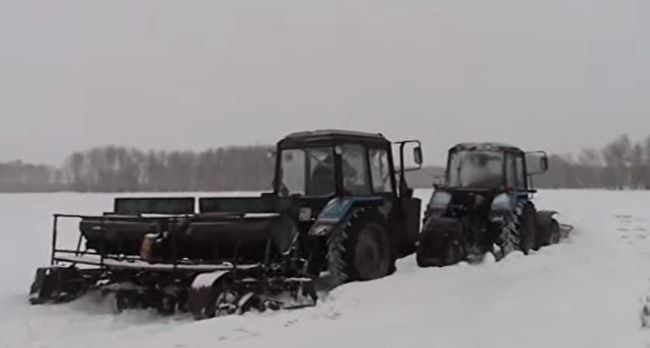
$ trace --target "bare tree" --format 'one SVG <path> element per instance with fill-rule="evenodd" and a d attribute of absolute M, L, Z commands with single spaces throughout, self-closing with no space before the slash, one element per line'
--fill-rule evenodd
<path fill-rule="evenodd" d="M 630 159 L 631 149 L 631 141 L 626 133 L 604 147 L 603 151 L 602 151 L 606 166 L 607 177 L 612 181 L 614 187 L 619 190 L 625 187 L 630 187 L 630 171 L 631 163 Z"/>

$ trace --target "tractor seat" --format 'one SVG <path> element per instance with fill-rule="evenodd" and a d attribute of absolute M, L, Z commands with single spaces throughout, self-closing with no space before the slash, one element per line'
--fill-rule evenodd
<path fill-rule="evenodd" d="M 307 191 L 307 195 L 314 196 L 323 196 L 331 194 L 335 191 L 335 187 L 334 176 L 331 168 L 324 167 L 316 168 L 310 179 L 310 184 Z"/>

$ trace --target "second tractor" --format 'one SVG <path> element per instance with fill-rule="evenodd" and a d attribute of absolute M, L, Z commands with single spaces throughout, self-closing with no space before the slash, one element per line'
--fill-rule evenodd
<path fill-rule="evenodd" d="M 512 251 L 521 251 L 525 254 L 547 245 L 558 243 L 561 237 L 566 236 L 570 227 L 559 224 L 555 217 L 556 211 L 538 210 L 531 198 L 536 191 L 532 186 L 532 176 L 547 171 L 549 161 L 544 151 L 526 152 L 513 145 L 484 142 L 480 143 L 460 143 L 449 149 L 444 184 L 436 186 L 426 207 L 422 229 L 417 248 L 416 259 L 419 267 L 444 266 L 463 261 L 475 262 L 482 260 L 486 253 L 492 252 L 498 261 Z"/>

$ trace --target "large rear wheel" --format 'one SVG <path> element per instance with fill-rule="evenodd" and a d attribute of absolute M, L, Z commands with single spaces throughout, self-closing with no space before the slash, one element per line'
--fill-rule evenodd
<path fill-rule="evenodd" d="M 500 233 L 497 242 L 501 253 L 497 255 L 497 259 L 502 259 L 510 253 L 517 250 L 522 251 L 525 255 L 529 254 L 530 250 L 534 249 L 536 244 L 537 227 L 536 220 L 536 214 L 534 206 L 529 202 L 521 202 L 510 212 L 506 213 L 500 223 Z"/>
<path fill-rule="evenodd" d="M 394 270 L 394 259 L 384 218 L 375 208 L 362 208 L 353 213 L 350 219 L 344 227 L 333 232 L 328 241 L 328 259 L 330 275 L 335 279 L 336 285 L 351 281 L 365 281 L 377 279 L 385 276 Z"/>

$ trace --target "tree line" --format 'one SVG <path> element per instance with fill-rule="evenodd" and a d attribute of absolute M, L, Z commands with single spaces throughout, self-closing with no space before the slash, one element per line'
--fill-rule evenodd
<path fill-rule="evenodd" d="M 274 168 L 274 161 L 268 154 L 269 147 L 259 146 L 219 148 L 200 152 L 182 151 L 154 151 L 144 152 L 139 150 L 113 146 L 106 146 L 72 154 L 67 160 L 62 168 L 65 183 L 72 191 L 85 192 L 190 191 L 256 190 L 262 188 L 270 187 Z"/>
<path fill-rule="evenodd" d="M 545 188 L 596 188 L 616 190 L 629 189 L 641 189 L 646 190 L 650 189 L 650 136 L 643 140 L 634 141 L 625 133 L 599 149 L 584 148 L 577 154 L 556 154 L 549 157 L 549 169 L 547 173 L 535 178 L 536 185 Z"/>
<path fill-rule="evenodd" d="M 274 171 L 274 159 L 268 155 L 271 146 L 236 146 L 211 149 L 199 152 L 187 151 L 147 151 L 117 146 L 104 146 L 73 153 L 60 166 L 40 165 L 16 161 L 0 163 L 0 192 L 48 192 L 63 191 L 86 192 L 120 192 L 209 191 L 256 191 L 270 189 Z M 576 154 L 553 154 L 549 156 L 550 167 L 548 172 L 534 177 L 534 185 L 539 188 L 583 188 L 622 189 L 650 189 L 650 136 L 642 141 L 634 141 L 627 135 L 621 135 L 600 149 L 585 148 Z M 435 177 L 442 174 L 444 168 L 431 166 L 417 172 L 409 173 L 408 182 L 415 187 L 431 187 Z"/>

